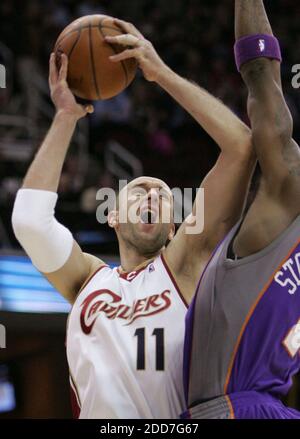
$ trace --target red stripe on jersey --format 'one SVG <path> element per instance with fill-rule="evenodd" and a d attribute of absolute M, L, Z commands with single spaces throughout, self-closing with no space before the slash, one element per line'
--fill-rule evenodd
<path fill-rule="evenodd" d="M 78 419 L 80 415 L 81 409 L 79 406 L 77 397 L 75 392 L 71 384 L 70 386 L 71 406 L 73 415 L 73 418 Z"/>
<path fill-rule="evenodd" d="M 177 292 L 187 309 L 189 306 L 186 301 L 178 286 L 176 281 L 162 253 L 161 255 L 161 259 L 166 270 Z"/>
<path fill-rule="evenodd" d="M 106 267 L 110 267 L 106 264 L 103 264 L 97 269 L 89 276 L 87 278 L 84 282 L 80 289 L 79 289 L 76 299 L 82 291 L 93 278 L 99 271 Z"/>

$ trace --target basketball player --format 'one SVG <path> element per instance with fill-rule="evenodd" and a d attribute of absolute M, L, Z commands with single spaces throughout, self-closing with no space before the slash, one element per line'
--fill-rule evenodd
<path fill-rule="evenodd" d="M 112 269 L 95 256 L 83 253 L 69 231 L 54 218 L 54 211 L 57 199 L 57 190 L 63 164 L 77 121 L 94 110 L 91 106 L 83 107 L 77 104 L 66 82 L 68 63 L 67 57 L 63 55 L 61 69 L 57 72 L 53 54 L 50 60 L 50 89 L 56 112 L 53 123 L 25 178 L 22 189 L 17 193 L 12 221 L 15 234 L 36 267 L 73 306 L 69 318 L 67 332 L 67 353 L 74 399 L 75 415 L 84 418 L 176 418 L 185 407 L 182 378 L 184 329 L 184 322 L 187 306 L 191 301 L 198 279 L 214 248 L 240 217 L 255 161 L 249 129 L 224 105 L 202 89 L 177 75 L 165 65 L 149 42 L 130 24 L 117 21 L 127 33 L 117 41 L 131 47 L 129 55 L 136 57 L 146 79 L 156 82 L 178 101 L 203 127 L 221 147 L 221 154 L 215 166 L 201 185 L 205 190 L 205 227 L 203 233 L 189 234 L 185 232 L 202 214 L 196 210 L 197 197 L 193 211 L 174 236 L 172 192 L 166 183 L 155 178 L 141 177 L 131 182 L 120 192 L 116 209 L 109 213 L 109 224 L 116 232 L 119 243 L 121 266 L 117 269 Z M 120 222 L 120 215 L 128 212 L 133 205 L 137 206 L 138 222 Z M 172 218 L 165 224 L 161 218 L 162 211 L 169 211 Z"/>
<path fill-rule="evenodd" d="M 292 384 L 292 378 L 300 369 L 300 158 L 299 147 L 292 138 L 292 119 L 284 99 L 281 86 L 280 69 L 281 54 L 278 41 L 273 35 L 262 0 L 235 0 L 236 40 L 235 50 L 237 66 L 248 89 L 248 110 L 252 128 L 253 143 L 262 171 L 262 180 L 255 200 L 243 221 L 237 224 L 218 247 L 200 280 L 194 300 L 187 314 L 184 368 L 185 391 L 189 410 L 182 416 L 196 418 L 300 418 L 300 413 L 283 405 L 278 398 L 287 393 Z"/>

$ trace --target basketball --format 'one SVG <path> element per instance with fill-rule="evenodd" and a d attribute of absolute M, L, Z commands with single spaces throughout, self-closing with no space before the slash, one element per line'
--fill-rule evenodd
<path fill-rule="evenodd" d="M 67 81 L 71 90 L 77 97 L 89 100 L 103 100 L 111 98 L 117 95 L 125 89 L 133 80 L 135 76 L 137 68 L 137 63 L 135 59 L 128 59 L 115 64 L 109 60 L 109 56 L 117 54 L 125 49 L 121 45 L 110 44 L 105 41 L 105 36 L 116 36 L 124 33 L 121 28 L 116 25 L 112 17 L 101 15 L 90 15 L 79 18 L 67 26 L 59 36 L 56 42 L 54 50 L 56 57 L 56 63 L 58 68 L 60 68 L 60 56 L 63 52 L 67 55 L 69 60 Z"/>

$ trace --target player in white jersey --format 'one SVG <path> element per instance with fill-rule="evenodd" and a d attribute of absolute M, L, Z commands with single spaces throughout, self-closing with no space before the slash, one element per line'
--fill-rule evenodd
<path fill-rule="evenodd" d="M 17 193 L 12 220 L 15 234 L 35 265 L 73 306 L 69 319 L 67 333 L 67 351 L 72 386 L 77 403 L 76 415 L 82 418 L 175 418 L 185 409 L 182 381 L 182 357 L 186 304 L 190 303 L 200 276 L 216 245 L 232 227 L 241 215 L 255 160 L 251 146 L 251 131 L 223 104 L 198 86 L 180 77 L 164 64 L 152 46 L 133 25 L 117 20 L 117 24 L 123 27 L 125 34 L 111 41 L 128 47 L 125 51 L 114 57 L 113 61 L 118 62 L 124 57 L 135 56 L 146 79 L 157 83 L 194 117 L 220 147 L 221 153 L 216 164 L 200 186 L 205 189 L 204 229 L 194 234 L 186 233 L 198 220 L 198 194 L 192 212 L 175 233 L 172 192 L 165 182 L 154 178 L 142 177 L 131 182 L 120 192 L 116 207 L 108 216 L 109 225 L 115 230 L 119 242 L 121 266 L 118 270 L 112 269 L 95 256 L 83 253 L 70 231 L 57 222 L 54 216 L 59 178 L 72 135 L 78 120 L 93 110 L 91 106 L 84 107 L 77 104 L 67 85 L 67 58 L 62 55 L 62 66 L 58 73 L 52 54 L 50 62 L 50 80 L 51 96 L 56 108 L 56 114 L 49 132 L 25 177 L 22 189 Z M 132 206 L 137 210 L 138 222 L 132 221 L 129 213 Z M 163 221 L 162 212 L 170 212 L 170 221 Z M 126 222 L 119 220 L 125 214 Z"/>
<path fill-rule="evenodd" d="M 164 258 L 161 254 L 144 267 L 128 274 L 122 274 L 118 269 L 102 266 L 82 290 L 76 300 L 69 319 L 67 339 L 67 351 L 70 371 L 77 388 L 72 384 L 77 404 L 81 409 L 81 418 L 96 418 L 100 415 L 105 418 L 115 418 L 121 415 L 126 418 L 177 418 L 180 408 L 184 405 L 182 383 L 182 338 L 184 331 L 184 319 L 186 306 L 176 284 L 169 273 Z"/>

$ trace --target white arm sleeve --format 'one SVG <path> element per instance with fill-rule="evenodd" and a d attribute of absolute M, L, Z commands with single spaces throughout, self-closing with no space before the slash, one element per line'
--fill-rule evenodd
<path fill-rule="evenodd" d="M 56 271 L 62 267 L 67 261 L 71 254 L 74 240 L 70 231 L 56 220 L 54 216 L 54 211 L 58 197 L 56 193 L 48 191 L 31 189 L 20 189 L 17 194 L 12 215 L 12 224 L 15 235 L 36 268 L 43 273 L 51 273 Z"/>

